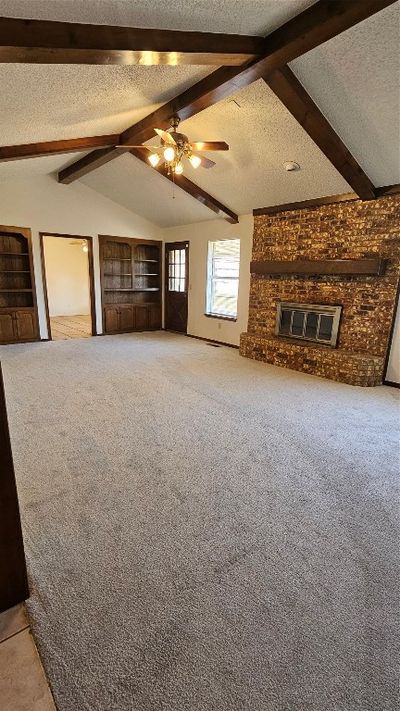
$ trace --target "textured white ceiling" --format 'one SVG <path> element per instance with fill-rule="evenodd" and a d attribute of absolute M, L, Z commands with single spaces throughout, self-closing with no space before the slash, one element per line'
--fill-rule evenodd
<path fill-rule="evenodd" d="M 212 71 L 213 67 L 178 66 L 137 67 L 71 65 L 67 66 L 49 65 L 0 64 L 0 145 L 8 145 L 119 132 L 142 118 L 162 104 Z"/>
<path fill-rule="evenodd" d="M 206 154 L 218 163 L 211 169 L 194 169 L 188 164 L 185 174 L 240 214 L 251 212 L 253 208 L 307 199 L 319 196 L 346 192 L 350 190 L 348 185 L 263 81 L 259 80 L 236 94 L 233 101 L 229 99 L 206 110 L 181 124 L 182 130 L 187 133 L 190 140 L 226 140 L 230 146 L 230 152 Z M 301 171 L 289 173 L 284 170 L 283 163 L 291 160 L 299 162 Z"/>
<path fill-rule="evenodd" d="M 192 140 L 225 140 L 232 146 L 229 153 L 208 154 L 216 159 L 218 165 L 209 171 L 188 167 L 185 174 L 240 215 L 254 208 L 350 191 L 349 187 L 264 83 L 259 81 L 230 98 L 186 121 L 182 126 Z M 0 145 L 117 132 L 127 127 L 211 71 L 213 67 L 121 67 L 0 65 Z M 400 181 L 398 150 L 399 140 L 399 38 L 398 3 L 292 63 L 292 68 L 377 186 Z M 305 0 L 257 0 L 251 1 L 225 0 L 213 5 L 209 0 L 162 2 L 115 0 L 0 0 L 0 15 L 168 28 L 265 34 L 313 3 Z M 124 206 L 162 226 L 214 219 L 214 214 L 178 189 L 173 201 L 170 183 L 131 156 L 123 156 L 84 178 L 87 185 Z M 72 155 L 0 165 L 0 179 L 54 172 L 75 159 Z M 287 159 L 299 162 L 302 169 L 296 173 L 286 173 L 281 166 Z"/>
<path fill-rule="evenodd" d="M 397 3 L 291 63 L 292 69 L 374 183 L 378 186 L 400 182 L 400 28 L 399 4 Z"/>
<path fill-rule="evenodd" d="M 54 174 L 63 168 L 79 159 L 87 153 L 73 153 L 48 157 L 41 157 L 33 159 L 27 159 L 9 162 L 0 163 L 0 181 L 25 179 L 36 176 Z"/>
<path fill-rule="evenodd" d="M 124 155 L 83 178 L 83 182 L 91 188 L 156 224 L 163 226 L 181 225 L 211 219 L 215 219 L 216 215 L 211 211 L 179 188 L 173 186 L 171 182 L 159 174 L 153 169 L 131 155 Z"/>
<path fill-rule="evenodd" d="M 68 22 L 77 22 L 179 30 L 263 35 L 272 31 L 309 6 L 314 4 L 315 0 L 244 0 L 219 0 L 217 3 L 211 0 L 144 0 L 0 0 L 1 16 L 54 20 Z"/>

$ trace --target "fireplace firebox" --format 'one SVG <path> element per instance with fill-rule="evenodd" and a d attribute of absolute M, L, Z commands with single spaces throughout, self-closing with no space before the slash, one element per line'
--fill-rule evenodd
<path fill-rule="evenodd" d="M 307 341 L 312 341 L 332 347 L 336 347 L 342 306 L 338 305 L 299 304 L 297 303 L 279 302 L 277 310 L 276 329 L 276 334 L 281 337 L 297 339 Z"/>

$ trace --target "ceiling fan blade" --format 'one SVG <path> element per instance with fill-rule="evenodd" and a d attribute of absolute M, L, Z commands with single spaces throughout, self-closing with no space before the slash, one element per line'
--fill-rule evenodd
<path fill-rule="evenodd" d="M 211 168 L 217 164 L 213 161 L 205 157 L 199 156 L 200 159 L 201 157 L 201 167 L 206 168 Z"/>
<path fill-rule="evenodd" d="M 125 144 L 121 145 L 116 145 L 115 148 L 118 149 L 128 149 L 128 150 L 132 148 L 143 149 L 151 151 L 157 151 L 157 147 L 148 146 L 142 145 L 138 145 Z"/>
<path fill-rule="evenodd" d="M 222 141 L 207 141 L 203 142 L 195 142 L 190 144 L 191 149 L 194 151 L 225 151 L 229 150 L 229 146 L 226 142 Z"/>
<path fill-rule="evenodd" d="M 176 142 L 169 132 L 156 128 L 154 129 L 158 136 L 166 143 L 175 146 L 177 145 Z"/>

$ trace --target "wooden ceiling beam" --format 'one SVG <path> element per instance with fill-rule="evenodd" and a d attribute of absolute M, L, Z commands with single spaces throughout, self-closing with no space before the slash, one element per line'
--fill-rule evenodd
<path fill-rule="evenodd" d="M 397 0 L 320 0 L 273 32 L 263 40 L 261 53 L 259 57 L 239 67 L 222 67 L 156 110 L 121 134 L 120 144 L 139 144 L 145 142 L 154 136 L 154 127 L 168 129 L 171 117 L 176 114 L 184 120 L 213 105 L 244 87 L 285 65 L 289 62 L 392 4 Z M 60 172 L 60 182 L 71 182 L 120 155 L 120 151 L 111 149 L 102 152 L 94 151 L 91 159 L 75 162 L 75 174 L 73 166 L 66 177 Z"/>
<path fill-rule="evenodd" d="M 60 154 L 90 150 L 97 147 L 114 146 L 119 143 L 119 135 L 115 134 L 53 141 L 7 146 L 0 146 L 0 163 L 3 162 L 37 157 L 50 156 Z"/>
<path fill-rule="evenodd" d="M 374 186 L 333 128 L 288 66 L 286 66 L 268 75 L 264 80 L 280 100 L 346 181 L 354 191 L 362 200 L 375 199 L 375 190 Z"/>
<path fill-rule="evenodd" d="M 262 37 L 217 33 L 191 32 L 58 22 L 52 21 L 17 19 L 0 17 L 0 63 L 82 64 L 133 65 L 188 65 L 238 66 L 258 55 L 263 41 Z"/>
<path fill-rule="evenodd" d="M 224 205 L 219 201 L 197 185 L 192 181 L 183 175 L 177 175 L 173 176 L 167 172 L 165 165 L 154 168 L 158 173 L 172 182 L 202 204 L 217 214 L 222 214 L 229 223 L 233 224 L 237 224 L 239 220 L 238 215 Z M 155 170 L 149 164 L 142 151 L 137 149 L 130 149 L 131 155 L 137 158 L 146 164 L 149 168 Z"/>
<path fill-rule="evenodd" d="M 347 202 L 353 202 L 360 199 L 356 193 L 347 193 L 343 194 L 324 196 L 307 200 L 259 208 L 253 210 L 253 216 L 272 215 L 283 212 L 299 210 L 333 204 Z M 395 184 L 391 185 L 375 188 L 375 199 L 400 194 L 400 184 Z"/>

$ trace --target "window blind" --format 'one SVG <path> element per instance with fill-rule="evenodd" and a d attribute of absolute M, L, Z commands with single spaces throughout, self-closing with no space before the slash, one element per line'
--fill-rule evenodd
<path fill-rule="evenodd" d="M 207 297 L 206 314 L 211 315 L 222 316 L 236 318 L 237 314 L 237 308 L 239 281 L 240 257 L 240 239 L 228 240 L 210 241 L 208 245 L 208 264 Z"/>

